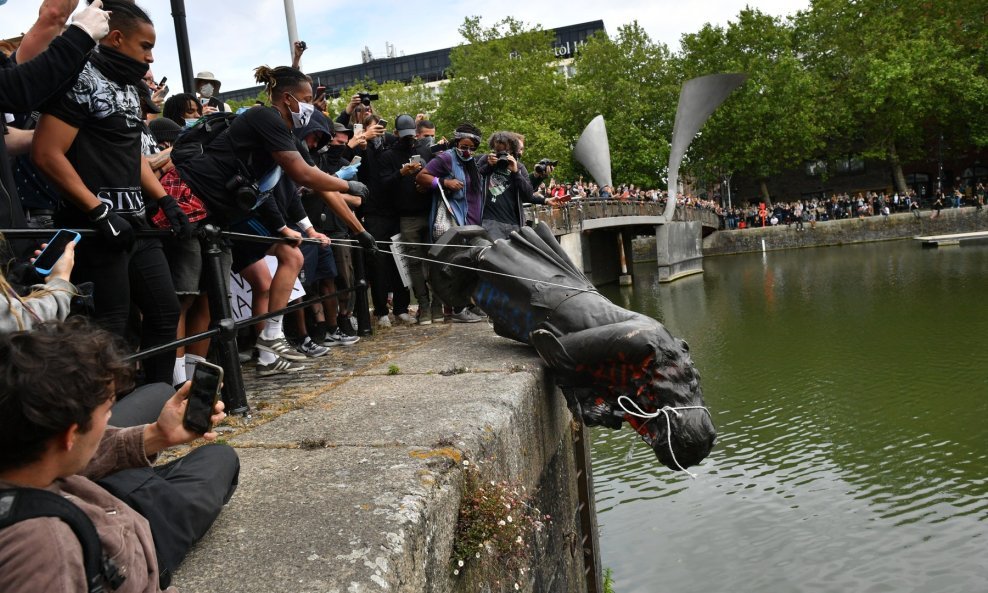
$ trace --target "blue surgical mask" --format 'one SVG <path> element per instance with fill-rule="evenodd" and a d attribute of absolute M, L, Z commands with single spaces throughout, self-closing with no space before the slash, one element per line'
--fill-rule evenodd
<path fill-rule="evenodd" d="M 186 128 L 190 128 L 194 126 L 199 120 L 197 119 L 185 119 L 185 126 Z"/>

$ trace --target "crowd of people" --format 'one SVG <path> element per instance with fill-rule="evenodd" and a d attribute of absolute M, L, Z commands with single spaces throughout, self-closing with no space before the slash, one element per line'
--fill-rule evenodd
<path fill-rule="evenodd" d="M 808 222 L 813 227 L 816 222 L 878 216 L 887 217 L 893 214 L 908 212 L 918 218 L 923 207 L 922 199 L 911 189 L 901 194 L 897 192 L 872 191 L 858 192 L 852 196 L 848 193 L 832 194 L 828 199 L 805 199 L 777 202 L 769 206 L 747 202 L 743 205 L 730 208 L 714 207 L 721 220 L 721 228 L 729 230 L 782 225 L 795 226 L 797 230 L 803 230 Z M 936 191 L 928 207 L 933 210 L 933 218 L 938 217 L 941 210 L 947 208 L 959 208 L 966 205 L 974 205 L 978 211 L 983 210 L 986 198 L 986 190 L 983 183 L 978 183 L 968 195 L 958 187 L 948 192 Z"/>
<path fill-rule="evenodd" d="M 480 225 L 496 240 L 525 224 L 523 203 L 558 205 L 566 199 L 534 189 L 551 183 L 554 163 L 543 161 L 530 173 L 523 163 L 525 136 L 513 130 L 482 131 L 467 121 L 441 136 L 425 114 L 377 114 L 371 95 L 355 94 L 340 114 L 327 114 L 324 93 L 298 67 L 305 46 L 298 44 L 293 65 L 255 68 L 255 80 L 264 86 L 269 101 L 234 111 L 218 97 L 222 82 L 213 72 L 199 71 L 193 92 L 172 94 L 151 70 L 156 34 L 151 16 L 130 0 L 93 0 L 77 8 L 78 0 L 42 0 L 38 19 L 12 55 L 0 55 L 0 112 L 4 113 L 0 158 L 0 229 L 84 230 L 59 251 L 50 269 L 31 265 L 46 243 L 12 236 L 2 243 L 4 272 L 0 279 L 0 357 L 9 362 L 0 376 L 0 578 L 7 591 L 81 590 L 103 583 L 118 591 L 162 590 L 191 545 L 204 534 L 236 487 L 239 464 L 233 449 L 219 445 L 201 447 L 174 463 L 152 466 L 158 451 L 216 433 L 184 422 L 193 375 L 210 364 L 209 339 L 170 349 L 177 340 L 204 332 L 218 321 L 210 316 L 227 291 L 206 281 L 216 258 L 205 256 L 204 224 L 227 231 L 219 245 L 221 278 L 237 273 L 251 286 L 252 315 L 271 315 L 257 326 L 249 359 L 259 377 L 300 372 L 308 360 L 360 341 L 352 320 L 357 271 L 366 271 L 376 326 L 482 321 L 486 314 L 471 303 L 445 303 L 430 289 L 426 247 L 454 225 Z M 123 563 L 115 568 L 105 561 L 95 575 L 81 560 L 88 542 L 63 510 L 43 516 L 18 516 L 18 507 L 47 508 L 37 489 L 71 499 L 95 530 L 105 555 Z M 275 314 L 288 306 L 297 281 L 317 303 L 291 315 Z M 223 419 L 223 402 L 215 403 L 210 421 Z M 127 354 L 151 349 L 135 367 Z M 401 243 L 406 256 L 397 262 L 390 250 Z"/>

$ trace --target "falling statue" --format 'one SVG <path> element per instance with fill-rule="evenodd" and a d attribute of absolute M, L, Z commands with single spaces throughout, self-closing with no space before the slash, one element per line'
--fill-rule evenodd
<path fill-rule="evenodd" d="M 511 233 L 509 238 L 492 242 L 481 226 L 456 226 L 441 236 L 431 250 L 430 280 L 437 294 L 447 303 L 461 307 L 473 302 L 487 313 L 497 334 L 533 346 L 553 373 L 571 409 L 588 425 L 619 429 L 626 420 L 668 468 L 683 471 L 705 459 L 716 441 L 716 431 L 703 399 L 698 374 L 685 341 L 672 336 L 658 320 L 619 307 L 600 294 L 563 251 L 546 224 L 538 223 Z M 710 114 L 744 79 L 743 75 L 714 75 L 687 81 L 681 94 L 670 156 L 670 195 L 666 218 L 671 220 L 676 198 L 676 181 L 679 165 L 689 143 Z M 610 184 L 610 162 L 603 122 L 598 116 L 588 127 L 575 153 L 601 185 Z M 585 140 L 588 133 L 602 135 L 603 140 Z"/>
<path fill-rule="evenodd" d="M 544 222 L 512 233 L 510 239 L 491 242 L 481 226 L 457 227 L 447 232 L 429 252 L 436 262 L 430 273 L 434 289 L 445 302 L 463 306 L 473 301 L 487 313 L 498 335 L 532 345 L 554 374 L 572 410 L 579 410 L 586 425 L 619 428 L 626 419 L 668 468 L 683 470 L 707 457 L 717 434 L 703 403 L 699 377 L 684 341 L 673 337 L 659 321 L 617 306 L 601 295 L 567 257 Z M 515 274 L 524 269 L 527 279 Z"/>

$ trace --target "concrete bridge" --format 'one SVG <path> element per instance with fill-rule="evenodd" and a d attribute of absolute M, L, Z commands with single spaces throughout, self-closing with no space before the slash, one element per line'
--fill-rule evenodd
<path fill-rule="evenodd" d="M 660 281 L 667 282 L 690 274 L 702 272 L 702 238 L 717 230 L 719 225 L 718 215 L 709 210 L 678 206 L 671 220 L 664 216 L 665 203 L 590 199 L 569 203 L 560 209 L 534 205 L 527 208 L 527 216 L 529 220 L 546 222 L 568 255 L 596 285 L 617 281 L 630 282 L 633 252 L 631 245 L 632 237 L 655 234 Z"/>

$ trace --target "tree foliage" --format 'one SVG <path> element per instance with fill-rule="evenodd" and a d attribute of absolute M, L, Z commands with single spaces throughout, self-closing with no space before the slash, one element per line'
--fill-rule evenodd
<path fill-rule="evenodd" d="M 537 26 L 530 26 L 509 17 L 485 28 L 479 18 L 466 18 L 459 30 L 466 42 L 451 51 L 450 81 L 443 87 L 435 119 L 441 133 L 447 133 L 464 121 L 472 122 L 486 135 L 498 130 L 516 131 L 526 136 L 526 158 L 553 158 L 562 161 L 558 172 L 566 177 L 570 172 L 570 141 L 562 132 L 567 115 L 560 107 L 565 90 L 565 79 L 558 69 L 552 47 L 553 34 Z"/>
<path fill-rule="evenodd" d="M 748 80 L 716 110 L 691 147 L 684 169 L 702 176 L 724 176 L 736 173 L 764 179 L 796 165 L 824 148 L 825 122 L 829 120 L 820 80 L 801 63 L 794 46 L 792 27 L 776 18 L 747 7 L 725 28 L 706 25 L 698 33 L 683 36 L 679 65 L 682 80 L 719 72 L 741 72 L 748 75 Z"/>
<path fill-rule="evenodd" d="M 674 71 L 670 66 L 671 54 L 666 46 L 653 41 L 636 21 L 619 28 L 614 40 L 599 33 L 582 46 L 574 61 L 574 74 L 566 93 L 569 116 L 563 127 L 569 137 L 576 139 L 588 123 L 598 114 L 603 115 L 607 128 L 614 182 L 632 183 L 653 188 L 664 175 L 667 164 L 678 90 Z"/>

